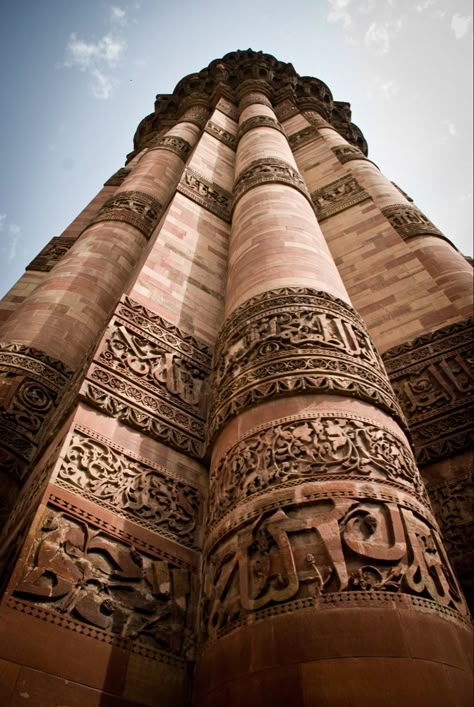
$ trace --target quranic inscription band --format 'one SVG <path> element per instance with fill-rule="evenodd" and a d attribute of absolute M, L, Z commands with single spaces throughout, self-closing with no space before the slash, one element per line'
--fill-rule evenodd
<path fill-rule="evenodd" d="M 424 605 L 425 610 L 465 620 L 467 608 L 445 552 L 436 526 L 431 519 L 413 510 L 401 502 L 369 500 L 347 490 L 332 498 L 304 499 L 305 491 L 311 491 L 305 486 L 293 504 L 282 504 L 273 509 L 266 509 L 230 534 L 226 534 L 208 553 L 204 561 L 201 631 L 203 640 L 217 638 L 251 621 L 308 607 L 345 600 L 357 605 L 363 602 L 375 607 L 386 600 L 409 604 Z"/>
<path fill-rule="evenodd" d="M 270 291 L 249 300 L 236 310 L 226 322 L 217 342 L 214 360 L 211 409 L 209 419 L 209 440 L 230 419 L 247 407 L 277 396 L 306 393 L 325 393 L 351 396 L 377 405 L 404 424 L 404 417 L 390 385 L 381 360 L 368 335 L 362 320 L 348 304 L 326 293 L 306 288 L 284 288 Z"/>

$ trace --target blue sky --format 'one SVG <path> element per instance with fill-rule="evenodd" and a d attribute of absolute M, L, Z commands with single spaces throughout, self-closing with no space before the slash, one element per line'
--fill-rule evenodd
<path fill-rule="evenodd" d="M 0 12 L 0 67 L 2 90 L 0 113 L 0 296 L 19 278 L 27 264 L 53 236 L 58 236 L 95 194 L 107 178 L 123 164 L 139 120 L 152 111 L 155 94 L 171 92 L 179 79 L 206 66 L 211 60 L 233 50 L 251 48 L 273 54 L 280 60 L 292 62 L 299 74 L 319 77 L 329 86 L 335 99 L 351 102 L 354 122 L 361 128 L 369 144 L 369 154 L 388 178 L 393 179 L 463 252 L 472 255 L 472 6 L 470 0 L 267 0 L 242 0 L 232 3 L 213 0 L 169 2 L 158 0 L 115 1 L 95 0 L 2 0 Z"/>

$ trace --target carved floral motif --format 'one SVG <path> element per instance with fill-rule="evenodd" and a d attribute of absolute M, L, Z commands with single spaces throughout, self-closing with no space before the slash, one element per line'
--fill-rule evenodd
<path fill-rule="evenodd" d="M 365 418 L 328 412 L 319 416 L 315 414 L 280 419 L 251 431 L 230 448 L 211 472 L 210 481 L 212 494 L 209 505 L 209 525 L 213 525 L 237 504 L 275 488 L 327 478 L 331 475 L 376 479 L 387 479 L 417 493 L 420 498 L 426 502 L 426 491 L 407 443 L 386 429 Z"/>
<path fill-rule="evenodd" d="M 311 198 L 315 208 L 318 221 L 321 221 L 365 200 L 371 197 L 362 187 L 352 175 L 346 175 L 311 193 Z"/>
<path fill-rule="evenodd" d="M 231 195 L 215 183 L 211 182 L 207 179 L 187 166 L 176 190 L 183 194 L 214 214 L 220 218 L 230 222 L 230 215 Z"/>
<path fill-rule="evenodd" d="M 81 433 L 74 433 L 59 470 L 56 483 L 72 487 L 79 490 L 83 496 L 123 516 L 129 517 L 137 523 L 179 542 L 195 548 L 200 510 L 200 498 L 198 489 L 168 473 L 159 467 L 154 467 L 130 458 L 107 445 Z"/>
<path fill-rule="evenodd" d="M 26 562 L 25 570 L 14 591 L 14 596 L 24 598 L 33 605 L 47 608 L 53 613 L 68 618 L 71 626 L 78 621 L 117 635 L 130 641 L 135 641 L 178 655 L 188 650 L 192 639 L 189 608 L 190 582 L 189 572 L 141 552 L 92 525 L 60 513 L 49 511 L 44 516 L 39 534 L 32 547 Z"/>
<path fill-rule="evenodd" d="M 89 225 L 100 222 L 112 220 L 127 223 L 135 227 L 142 232 L 147 239 L 151 236 L 159 220 L 162 210 L 162 205 L 154 198 L 147 194 L 137 191 L 125 191 L 116 194 L 106 201 L 92 220 Z"/>
<path fill-rule="evenodd" d="M 214 638 L 248 621 L 252 615 L 256 618 L 266 609 L 291 610 L 294 603 L 308 599 L 313 603 L 326 597 L 330 600 L 343 593 L 374 592 L 404 594 L 427 599 L 435 610 L 438 606 L 447 607 L 465 616 L 467 610 L 436 528 L 430 521 L 405 506 L 389 502 L 367 500 L 342 493 L 333 498 L 281 507 L 274 511 L 266 511 L 215 546 L 207 556 L 203 580 L 202 627 L 204 638 Z"/>
<path fill-rule="evenodd" d="M 278 183 L 293 187 L 310 200 L 306 185 L 303 179 L 297 170 L 285 161 L 277 158 L 262 158 L 252 162 L 239 176 L 235 182 L 233 192 L 233 208 L 240 198 L 250 189 L 261 184 L 274 183 Z"/>
<path fill-rule="evenodd" d="M 435 515 L 440 525 L 447 550 L 450 557 L 455 562 L 467 554 L 474 551 L 474 520 L 473 516 L 474 502 L 474 487 L 472 473 L 468 475 L 428 489 Z"/>
<path fill-rule="evenodd" d="M 268 292 L 251 299 L 235 310 L 225 324 L 216 344 L 212 390 L 213 399 L 209 419 L 209 433 L 210 439 L 222 425 L 242 409 L 261 400 L 290 393 L 319 392 L 342 394 L 357 397 L 380 406 L 403 421 L 403 416 L 389 383 L 380 358 L 374 347 L 360 318 L 351 307 L 342 301 L 325 293 L 307 288 L 285 288 Z"/>

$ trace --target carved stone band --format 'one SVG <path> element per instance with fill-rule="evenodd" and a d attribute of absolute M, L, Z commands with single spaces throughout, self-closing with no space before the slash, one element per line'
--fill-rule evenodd
<path fill-rule="evenodd" d="M 19 344 L 1 343 L 0 348 L 0 380 L 1 384 L 0 419 L 2 430 L 0 461 L 0 471 L 13 476 L 20 482 L 26 470 L 25 464 L 32 460 L 44 431 L 43 425 L 46 419 L 55 409 L 56 401 L 62 394 L 74 372 L 62 363 L 37 349 Z"/>
<path fill-rule="evenodd" d="M 123 182 L 126 177 L 132 172 L 131 168 L 123 167 L 116 171 L 104 184 L 104 186 L 120 186 Z"/>
<path fill-rule="evenodd" d="M 196 125 L 202 129 L 206 126 L 207 121 L 207 117 L 201 113 L 188 111 L 182 117 L 181 116 L 177 122 L 186 122 L 191 123 Z"/>
<path fill-rule="evenodd" d="M 289 136 L 288 141 L 292 150 L 296 150 L 305 145 L 320 137 L 317 125 L 311 125 Z"/>
<path fill-rule="evenodd" d="M 211 470 L 208 524 L 212 527 L 237 506 L 268 492 L 305 483 L 334 479 L 357 479 L 362 482 L 382 480 L 389 483 L 394 489 L 413 493 L 429 507 L 426 491 L 412 453 L 406 442 L 372 420 L 348 413 L 326 412 L 313 412 L 274 420 L 250 431 L 228 450 Z"/>
<path fill-rule="evenodd" d="M 176 190 L 189 198 L 212 213 L 230 223 L 231 194 L 188 167 L 185 170 L 182 178 Z"/>
<path fill-rule="evenodd" d="M 113 196 L 103 205 L 97 214 L 91 221 L 89 225 L 100 222 L 107 221 L 117 221 L 127 223 L 135 227 L 148 239 L 152 234 L 159 221 L 162 210 L 162 206 L 158 200 L 145 193 L 137 191 L 124 191 Z"/>
<path fill-rule="evenodd" d="M 334 153 L 338 159 L 343 164 L 353 160 L 365 160 L 367 159 L 360 149 L 352 145 L 346 144 L 348 145 L 338 145 L 331 148 Z"/>
<path fill-rule="evenodd" d="M 304 181 L 298 171 L 285 161 L 277 158 L 262 158 L 251 163 L 248 168 L 243 171 L 234 184 L 232 209 L 234 209 L 240 198 L 248 191 L 256 186 L 269 183 L 277 183 L 289 186 L 297 190 L 312 204 L 311 199 Z"/>
<path fill-rule="evenodd" d="M 77 238 L 61 236 L 53 238 L 50 241 L 30 263 L 26 268 L 26 270 L 49 272 L 56 264 L 68 251 L 74 243 Z"/>
<path fill-rule="evenodd" d="M 466 450 L 472 447 L 472 426 L 470 411 L 474 401 L 474 376 L 472 352 L 472 343 L 474 336 L 474 320 L 470 319 L 441 328 L 387 351 L 382 356 L 392 384 L 409 423 L 418 463 L 427 464 Z"/>
<path fill-rule="evenodd" d="M 449 241 L 420 210 L 412 205 L 396 204 L 382 208 L 382 212 L 399 235 L 405 240 L 418 235 L 430 235 L 437 236 Z"/>
<path fill-rule="evenodd" d="M 279 103 L 274 107 L 274 111 L 279 121 L 282 123 L 289 119 L 291 117 L 298 114 L 299 110 L 292 100 L 286 99 Z"/>
<path fill-rule="evenodd" d="M 161 149 L 170 151 L 177 155 L 184 162 L 186 161 L 192 149 L 190 143 L 180 136 L 166 135 L 159 138 L 155 141 L 151 143 L 148 149 L 149 151 L 154 150 L 159 150 Z"/>
<path fill-rule="evenodd" d="M 254 116 L 249 118 L 240 124 L 238 132 L 238 139 L 240 140 L 244 134 L 251 130 L 255 128 L 267 127 L 272 128 L 276 130 L 281 133 L 283 133 L 283 130 L 279 122 L 270 116 L 263 115 L 259 116 Z"/>
<path fill-rule="evenodd" d="M 235 150 L 237 145 L 237 137 L 217 124 L 210 120 L 207 124 L 205 131 L 233 150 Z"/>
<path fill-rule="evenodd" d="M 128 298 L 119 304 L 95 356 L 81 393 L 89 404 L 169 445 L 195 457 L 201 457 L 204 438 L 207 397 L 207 382 L 210 371 L 210 353 L 206 346 Z"/>
<path fill-rule="evenodd" d="M 210 439 L 233 417 L 246 408 L 268 399 L 291 394 L 318 393 L 345 395 L 369 402 L 383 409 L 404 424 L 404 418 L 389 382 L 380 358 L 371 341 L 362 320 L 350 306 L 329 294 L 306 288 L 284 288 L 267 292 L 250 299 L 234 311 L 225 324 L 216 344 L 212 389 L 213 398 L 209 418 L 209 435 Z"/>
<path fill-rule="evenodd" d="M 365 200 L 371 197 L 352 175 L 346 175 L 311 193 L 311 198 L 314 205 L 318 221 L 321 221 Z"/>
<path fill-rule="evenodd" d="M 276 499 L 274 506 L 262 502 L 251 519 L 246 519 L 222 536 L 207 553 L 204 560 L 207 570 L 203 584 L 202 609 L 202 634 L 204 639 L 216 638 L 249 622 L 311 606 L 317 608 L 325 601 L 336 601 L 344 597 L 356 606 L 359 601 L 383 601 L 384 595 L 390 603 L 397 599 L 409 605 L 411 601 L 422 602 L 424 610 L 456 616 L 462 621 L 469 613 L 441 541 L 437 527 L 429 511 L 415 506 L 403 495 L 387 494 L 384 485 L 322 482 L 298 486 L 291 500 Z"/>

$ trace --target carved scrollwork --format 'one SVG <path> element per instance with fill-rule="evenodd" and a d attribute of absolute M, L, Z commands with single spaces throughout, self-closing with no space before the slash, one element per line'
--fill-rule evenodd
<path fill-rule="evenodd" d="M 284 122 L 295 115 L 299 114 L 299 110 L 292 99 L 286 99 L 279 102 L 274 108 L 275 113 L 280 123 Z"/>
<path fill-rule="evenodd" d="M 204 177 L 188 167 L 185 170 L 182 178 L 176 190 L 191 199 L 198 204 L 225 221 L 230 221 L 231 195 L 215 183 L 211 182 Z"/>
<path fill-rule="evenodd" d="M 257 619 L 262 610 L 293 611 L 295 603 L 308 599 L 313 602 L 347 592 L 353 596 L 360 592 L 405 594 L 426 599 L 435 611 L 439 605 L 465 616 L 467 609 L 436 528 L 430 521 L 402 505 L 380 501 L 369 501 L 343 493 L 340 497 L 315 502 L 281 507 L 277 510 L 265 512 L 214 547 L 206 559 L 203 579 L 202 630 L 204 638 L 214 638 L 248 621 Z"/>
<path fill-rule="evenodd" d="M 210 484 L 212 489 L 208 522 L 211 527 L 238 504 L 246 501 L 253 496 L 290 485 L 329 478 L 335 473 L 339 479 L 344 476 L 363 479 L 386 479 L 416 493 L 422 501 L 427 502 L 426 492 L 412 454 L 405 441 L 369 419 L 354 415 L 329 413 L 318 415 L 302 415 L 279 419 L 250 431 L 227 451 L 211 471 Z"/>
<path fill-rule="evenodd" d="M 334 153 L 340 162 L 343 164 L 353 160 L 366 160 L 366 157 L 359 148 L 352 145 L 346 144 L 348 145 L 341 144 L 343 145 L 338 145 L 331 148 Z"/>
<path fill-rule="evenodd" d="M 429 494 L 435 515 L 440 525 L 446 547 L 451 560 L 457 564 L 466 554 L 474 551 L 474 520 L 473 516 L 474 500 L 474 486 L 472 473 L 465 476 L 429 488 Z"/>
<path fill-rule="evenodd" d="M 189 572 L 141 552 L 92 525 L 63 514 L 49 510 L 44 516 L 38 537 L 34 541 L 22 575 L 14 591 L 14 596 L 20 597 L 29 603 L 34 612 L 34 607 L 48 609 L 51 613 L 66 620 L 66 627 L 73 628 L 79 622 L 118 636 L 127 641 L 136 642 L 181 656 L 189 649 L 193 634 L 189 609 L 191 586 Z"/>
<path fill-rule="evenodd" d="M 320 137 L 317 125 L 311 125 L 289 136 L 288 141 L 293 151 L 294 151 Z"/>
<path fill-rule="evenodd" d="M 233 208 L 242 196 L 250 189 L 256 186 L 269 183 L 278 183 L 290 186 L 297 190 L 311 202 L 307 188 L 305 183 L 298 171 L 285 161 L 277 158 L 263 158 L 254 161 L 241 173 L 234 184 L 233 195 Z"/>
<path fill-rule="evenodd" d="M 153 436 L 195 456 L 200 456 L 202 452 L 207 404 L 207 382 L 210 371 L 210 352 L 206 346 L 127 297 L 120 303 L 99 347 L 81 392 L 89 403 L 141 430 L 145 430 Z"/>
<path fill-rule="evenodd" d="M 239 117 L 239 112 L 238 107 L 226 99 L 221 97 L 217 103 L 216 108 L 223 113 L 228 117 L 237 122 Z"/>
<path fill-rule="evenodd" d="M 209 434 L 210 438 L 231 418 L 243 409 L 265 399 L 290 393 L 321 392 L 347 395 L 376 404 L 403 421 L 403 415 L 389 383 L 380 358 L 371 341 L 362 320 L 349 305 L 331 295 L 306 288 L 286 288 L 267 292 L 247 301 L 233 313 L 224 326 L 216 345 L 212 388 L 213 398 L 209 418 Z"/>
<path fill-rule="evenodd" d="M 49 272 L 70 249 L 74 243 L 76 238 L 62 236 L 53 238 L 51 240 L 30 263 L 25 269 L 29 271 L 36 271 Z"/>
<path fill-rule="evenodd" d="M 207 124 L 205 131 L 233 150 L 235 150 L 237 145 L 237 137 L 214 122 L 210 120 Z"/>
<path fill-rule="evenodd" d="M 321 221 L 363 201 L 371 197 L 362 187 L 352 175 L 346 175 L 311 193 L 311 198 L 315 208 L 318 221 Z"/>
<path fill-rule="evenodd" d="M 167 473 L 164 469 L 133 459 L 114 449 L 111 443 L 106 444 L 77 431 L 72 437 L 57 476 L 56 484 L 79 490 L 82 496 L 162 535 L 191 547 L 196 547 L 196 539 L 200 514 L 200 499 L 199 490 L 185 481 Z"/>
<path fill-rule="evenodd" d="M 183 138 L 179 136 L 169 135 L 165 135 L 151 142 L 147 149 L 152 150 L 167 150 L 172 152 L 175 154 L 184 162 L 186 161 L 192 149 L 191 144 Z"/>
<path fill-rule="evenodd" d="M 412 432 L 417 459 L 420 464 L 429 463 L 470 448 L 472 444 L 472 427 L 469 411 L 474 401 L 474 358 L 472 354 L 472 343 L 474 332 L 474 322 L 470 319 L 440 329 L 389 350 L 383 354 L 383 359 L 395 391 L 407 418 Z"/>
<path fill-rule="evenodd" d="M 383 208 L 382 212 L 399 235 L 405 240 L 418 235 L 430 235 L 437 236 L 444 238 L 443 234 L 434 225 L 422 212 L 413 205 L 403 204 L 395 204 Z"/>
<path fill-rule="evenodd" d="M 274 129 L 283 134 L 283 130 L 279 122 L 270 116 L 264 115 L 257 115 L 249 118 L 239 125 L 238 136 L 238 140 L 240 140 L 244 134 L 253 129 L 266 127 Z"/>
<path fill-rule="evenodd" d="M 158 200 L 147 194 L 137 191 L 124 191 L 111 197 L 101 208 L 97 214 L 91 221 L 89 225 L 105 221 L 117 221 L 127 223 L 137 228 L 148 239 L 152 234 L 160 218 L 162 210 L 162 206 Z"/>

